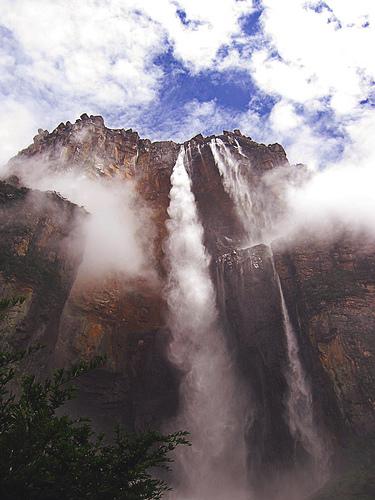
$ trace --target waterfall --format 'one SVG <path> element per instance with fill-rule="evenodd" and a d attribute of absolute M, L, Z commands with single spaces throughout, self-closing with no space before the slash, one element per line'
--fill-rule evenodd
<path fill-rule="evenodd" d="M 247 158 L 243 151 L 243 150 L 240 144 L 236 138 L 235 141 L 239 154 L 245 158 Z"/>
<path fill-rule="evenodd" d="M 215 138 L 210 142 L 210 146 L 214 159 L 223 181 L 223 185 L 225 190 L 233 200 L 239 218 L 243 226 L 245 233 L 249 239 L 248 244 L 253 240 L 257 227 L 249 185 L 247 180 L 241 171 L 239 161 L 235 159 L 227 147 L 221 139 Z M 242 152 L 239 149 L 239 153 L 243 156 Z"/>
<path fill-rule="evenodd" d="M 243 434 L 243 411 L 239 390 L 234 380 L 232 362 L 227 350 L 223 333 L 219 325 L 214 288 L 209 271 L 210 258 L 203 244 L 203 228 L 199 218 L 189 176 L 185 167 L 188 159 L 182 146 L 171 177 L 170 205 L 168 209 L 169 219 L 167 223 L 168 235 L 165 248 L 169 266 L 169 281 L 166 291 L 166 295 L 169 311 L 169 326 L 172 333 L 169 356 L 171 361 L 184 373 L 180 388 L 180 413 L 173 426 L 190 432 L 191 446 L 176 451 L 176 465 L 178 480 L 176 492 L 171 494 L 171 498 L 181 500 L 244 500 L 249 498 L 246 482 L 246 453 Z"/>
<path fill-rule="evenodd" d="M 306 376 L 300 359 L 298 343 L 297 337 L 290 319 L 283 292 L 280 279 L 275 267 L 274 261 L 272 256 L 275 276 L 279 290 L 285 335 L 287 347 L 288 364 L 286 373 L 286 377 L 288 385 L 287 406 L 287 418 L 290 431 L 293 437 L 300 442 L 312 459 L 315 473 L 311 481 L 319 481 L 319 483 L 313 486 L 318 487 L 327 479 L 329 466 L 329 454 L 327 444 L 323 442 L 314 421 L 314 414 L 311 388 Z"/>
<path fill-rule="evenodd" d="M 286 403 L 286 417 L 290 432 L 296 441 L 300 443 L 311 458 L 313 464 L 314 474 L 311 474 L 310 482 L 315 482 L 314 486 L 319 487 L 327 477 L 328 473 L 329 457 L 328 448 L 321 438 L 314 421 L 311 389 L 304 372 L 299 353 L 297 338 L 291 323 L 285 301 L 279 277 L 276 271 L 272 256 L 275 277 L 279 290 L 287 349 L 287 367 L 286 378 L 288 386 L 288 393 Z M 262 238 L 262 224 L 265 229 L 272 227 L 272 221 L 269 215 L 263 199 L 257 200 L 256 194 L 251 194 L 249 181 L 240 170 L 242 159 L 238 160 L 221 139 L 213 139 L 210 143 L 213 156 L 223 181 L 223 187 L 232 199 L 239 217 L 248 236 L 243 244 L 253 245 L 256 237 Z M 218 296 L 223 302 L 224 285 L 221 277 L 218 281 Z M 256 217 L 254 207 L 258 200 L 257 210 L 262 209 L 263 213 Z M 238 153 L 243 157 L 243 152 L 237 142 Z"/>
<path fill-rule="evenodd" d="M 245 174 L 246 168 L 251 172 L 251 166 L 250 159 L 245 155 L 239 142 L 235 139 L 235 142 L 240 159 L 233 154 L 228 146 L 219 138 L 214 138 L 209 143 L 214 159 L 216 165 L 222 178 L 224 189 L 232 199 L 239 219 L 243 227 L 246 236 L 242 242 L 242 246 L 251 246 L 259 243 L 263 243 L 268 240 L 274 229 L 274 223 L 272 211 L 272 204 L 267 202 L 267 191 L 260 181 L 252 191 L 251 177 Z"/>

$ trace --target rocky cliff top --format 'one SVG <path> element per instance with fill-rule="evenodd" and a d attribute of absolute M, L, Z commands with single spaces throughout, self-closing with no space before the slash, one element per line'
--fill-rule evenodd
<path fill-rule="evenodd" d="M 73 124 L 69 121 L 60 124 L 51 132 L 40 128 L 31 145 L 18 153 L 9 163 L 14 166 L 24 161 L 36 160 L 48 162 L 50 168 L 58 170 L 64 165 L 64 168 L 84 170 L 92 176 L 115 176 L 126 177 L 133 176 L 140 157 L 151 152 L 157 151 L 156 160 L 172 155 L 175 161 L 176 153 L 182 144 L 171 141 L 152 141 L 140 138 L 139 133 L 130 129 L 111 129 L 105 126 L 103 117 L 91 115 L 84 113 Z M 241 150 L 242 154 L 252 160 L 254 165 L 266 170 L 282 164 L 288 164 L 286 154 L 281 144 L 259 144 L 236 129 L 232 132 L 224 131 L 222 135 L 204 137 L 201 133 L 183 143 L 192 148 L 203 147 L 215 138 L 219 138 L 224 142 Z"/>

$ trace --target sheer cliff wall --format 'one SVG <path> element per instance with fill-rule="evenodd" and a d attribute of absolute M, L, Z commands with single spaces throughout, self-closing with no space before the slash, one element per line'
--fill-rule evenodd
<path fill-rule="evenodd" d="M 46 370 L 75 360 L 105 353 L 108 361 L 106 367 L 95 371 L 82 381 L 79 411 L 93 416 L 101 427 L 118 419 L 132 429 L 161 424 L 175 414 L 178 407 L 178 383 L 180 375 L 167 359 L 168 333 L 165 320 L 166 306 L 163 292 L 167 271 L 163 248 L 165 237 L 171 173 L 181 145 L 169 141 L 155 142 L 140 138 L 133 130 L 112 130 L 105 127 L 102 117 L 82 115 L 75 123 L 61 124 L 52 132 L 40 130 L 33 143 L 10 161 L 7 183 L 1 183 L 1 295 L 18 294 L 26 296 L 26 300 L 13 317 L 5 335 L 8 342 L 19 347 L 37 341 L 48 344 L 48 355 L 40 361 Z M 355 432 L 375 429 L 375 346 L 374 243 L 364 238 L 347 236 L 333 242 L 311 241 L 273 245 L 276 266 L 299 342 L 302 361 L 312 385 L 315 413 L 333 440 L 340 440 L 344 429 Z M 205 244 L 212 258 L 211 269 L 227 334 L 227 341 L 235 356 L 238 373 L 248 385 L 254 412 L 249 421 L 248 443 L 259 450 L 256 461 L 273 467 L 291 459 L 291 437 L 282 416 L 285 410 L 286 385 L 285 376 L 286 350 L 280 303 L 269 246 L 263 245 L 248 249 L 239 248 L 245 233 L 232 199 L 225 190 L 209 144 L 213 138 L 199 135 L 185 143 L 192 186 L 204 230 Z M 100 279 L 91 279 L 78 269 L 84 246 L 73 219 L 91 216 L 56 195 L 37 192 L 16 185 L 33 187 L 39 175 L 58 175 L 68 171 L 102 182 L 108 179 L 134 183 L 139 204 L 147 207 L 154 234 L 150 243 L 156 276 L 152 283 L 143 277 L 126 279 L 121 274 L 109 273 Z M 264 221 L 264 212 L 275 222 L 284 208 L 282 200 L 283 181 L 300 176 L 298 167 L 290 166 L 282 146 L 259 144 L 235 130 L 218 136 L 231 153 L 251 185 L 256 220 Z M 31 201 L 38 198 L 37 208 Z"/>

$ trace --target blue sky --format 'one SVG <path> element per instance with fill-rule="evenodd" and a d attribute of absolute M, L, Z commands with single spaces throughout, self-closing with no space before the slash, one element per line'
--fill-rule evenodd
<path fill-rule="evenodd" d="M 0 96 L 2 115 L 0 130 L 0 161 L 4 162 L 19 149 L 30 143 L 38 128 L 52 129 L 61 121 L 74 120 L 83 112 L 103 115 L 108 126 L 137 129 L 143 137 L 183 141 L 198 133 L 211 134 L 236 127 L 260 142 L 280 142 L 285 146 L 292 161 L 308 163 L 318 168 L 352 153 L 356 147 L 361 158 L 367 155 L 363 148 L 370 130 L 374 130 L 373 84 L 375 79 L 375 66 L 372 50 L 374 45 L 375 6 L 372 0 L 343 1 L 267 0 L 139 0 L 67 1 L 63 0 L 0 0 L 1 13 L 0 22 Z"/>

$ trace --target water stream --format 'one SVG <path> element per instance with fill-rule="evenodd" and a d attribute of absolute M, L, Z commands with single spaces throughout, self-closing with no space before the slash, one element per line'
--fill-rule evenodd
<path fill-rule="evenodd" d="M 314 420 L 314 414 L 312 394 L 311 388 L 302 365 L 299 350 L 297 337 L 291 322 L 279 276 L 273 262 L 275 275 L 279 291 L 283 320 L 283 325 L 286 338 L 288 361 L 286 376 L 288 384 L 287 407 L 287 419 L 291 433 L 296 440 L 300 442 L 313 461 L 314 476 L 314 480 L 319 482 L 318 487 L 327 477 L 329 466 L 329 448 L 326 443 L 322 440 Z"/>
<path fill-rule="evenodd" d="M 190 431 L 192 447 L 177 450 L 176 465 L 178 484 L 170 498 L 181 500 L 248 500 L 249 495 L 246 479 L 246 452 L 243 434 L 244 412 L 240 391 L 235 381 L 232 363 L 218 319 L 215 290 L 209 272 L 210 258 L 203 244 L 203 228 L 198 216 L 195 199 L 191 189 L 191 182 L 187 169 L 189 158 L 182 146 L 172 173 L 166 253 L 169 266 L 169 282 L 165 293 L 169 309 L 169 325 L 173 338 L 170 345 L 169 359 L 184 373 L 180 389 L 180 413 L 172 427 Z"/>
<path fill-rule="evenodd" d="M 247 237 L 246 243 L 249 245 L 252 241 L 257 231 L 257 226 L 253 208 L 253 202 L 251 197 L 250 188 L 247 180 L 241 171 L 240 162 L 234 157 L 220 138 L 215 138 L 210 143 L 210 147 L 216 164 L 222 178 L 224 189 L 231 197 L 235 205 L 236 210 L 244 230 Z"/>
<path fill-rule="evenodd" d="M 279 289 L 287 350 L 287 371 L 285 375 L 288 383 L 288 391 L 286 403 L 286 418 L 292 436 L 300 443 L 311 458 L 313 465 L 313 480 L 321 484 L 327 478 L 329 467 L 329 455 L 328 446 L 322 439 L 315 423 L 313 413 L 312 392 L 302 365 L 299 351 L 297 338 L 291 323 L 279 277 L 273 262 L 275 278 Z M 226 145 L 219 139 L 213 139 L 210 143 L 215 162 L 222 177 L 224 189 L 232 198 L 238 215 L 242 222 L 244 228 L 248 233 L 248 245 L 254 245 L 254 237 L 257 233 L 257 218 L 254 212 L 254 205 L 252 201 L 249 183 L 241 172 L 240 167 L 241 160 L 237 160 Z M 223 284 L 219 282 L 219 295 Z M 243 153 L 239 148 L 239 152 L 243 157 Z"/>

